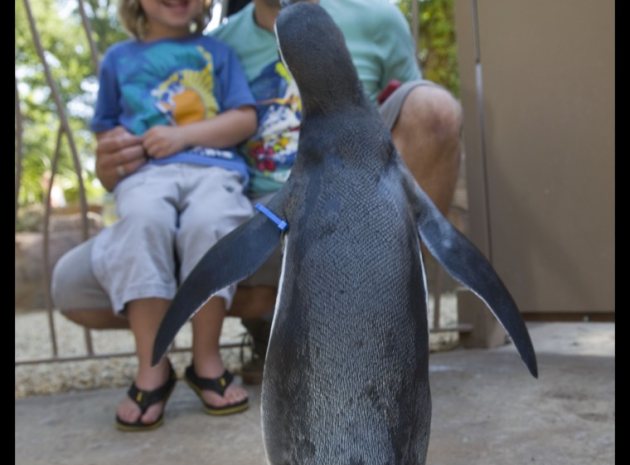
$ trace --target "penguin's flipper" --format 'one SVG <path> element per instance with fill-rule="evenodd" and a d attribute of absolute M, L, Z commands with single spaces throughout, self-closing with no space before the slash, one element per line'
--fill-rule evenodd
<path fill-rule="evenodd" d="M 399 160 L 400 169 L 403 175 L 403 180 L 408 197 L 413 206 L 419 233 L 422 241 L 429 251 L 451 276 L 475 293 L 486 305 L 505 329 L 513 341 L 522 359 L 534 377 L 538 376 L 536 356 L 529 334 L 516 304 L 509 292 L 489 262 L 480 251 L 443 216 L 426 193 L 422 190 L 403 163 Z"/>
<path fill-rule="evenodd" d="M 155 365 L 165 353 L 179 330 L 211 297 L 214 293 L 227 286 L 250 276 L 266 261 L 279 244 L 282 232 L 278 225 L 266 214 L 260 212 L 225 236 L 206 252 L 179 288 L 160 325 L 153 347 L 152 364 Z"/>

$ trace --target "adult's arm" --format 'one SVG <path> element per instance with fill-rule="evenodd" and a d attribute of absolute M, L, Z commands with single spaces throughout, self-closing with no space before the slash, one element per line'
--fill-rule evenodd
<path fill-rule="evenodd" d="M 96 175 L 106 189 L 111 192 L 119 181 L 126 176 L 134 172 L 147 162 L 145 149 L 142 144 L 142 138 L 134 135 L 129 132 L 122 126 L 118 126 L 113 129 L 96 134 L 97 143 L 96 154 Z"/>

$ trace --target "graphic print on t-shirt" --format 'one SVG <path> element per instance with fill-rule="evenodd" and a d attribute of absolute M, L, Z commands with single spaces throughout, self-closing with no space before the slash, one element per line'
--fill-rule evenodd
<path fill-rule="evenodd" d="M 218 111 L 218 105 L 213 94 L 214 85 L 212 56 L 201 47 L 197 47 L 198 52 L 204 57 L 206 64 L 201 70 L 189 69 L 177 70 L 151 91 L 151 95 L 156 99 L 156 106 L 158 110 L 165 114 L 173 124 L 182 125 L 214 117 Z"/>
<path fill-rule="evenodd" d="M 249 167 L 251 178 L 250 188 L 253 193 L 260 194 L 277 190 L 287 179 L 296 156 L 299 134 L 299 129 L 302 116 L 302 106 L 297 86 L 281 61 L 277 61 L 264 68 L 260 75 L 249 83 L 256 102 L 256 107 L 259 124 L 257 133 L 252 137 L 241 147 L 241 151 L 245 156 Z"/>

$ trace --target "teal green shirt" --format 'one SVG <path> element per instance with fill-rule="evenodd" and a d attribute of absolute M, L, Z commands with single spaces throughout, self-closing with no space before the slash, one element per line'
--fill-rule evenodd
<path fill-rule="evenodd" d="M 400 11 L 386 0 L 320 0 L 320 4 L 332 17 L 342 31 L 360 79 L 369 98 L 374 101 L 390 80 L 396 79 L 402 82 L 419 79 L 421 75 L 414 56 L 414 47 L 408 24 Z M 210 33 L 230 45 L 237 54 L 249 80 L 254 80 L 268 64 L 278 59 L 276 39 L 273 33 L 257 26 L 253 14 L 253 3 L 251 3 Z"/>
<path fill-rule="evenodd" d="M 250 178 L 249 195 L 255 197 L 277 191 L 287 180 L 296 157 L 302 113 L 301 102 L 296 85 L 280 60 L 274 33 L 259 27 L 254 20 L 254 7 L 252 2 L 210 33 L 234 50 L 240 61 L 256 103 L 258 122 L 257 132 L 238 148 L 247 161 Z M 320 5 L 328 11 L 345 36 L 347 45 L 367 95 L 373 101 L 392 79 L 407 82 L 421 77 L 414 55 L 413 42 L 407 23 L 400 11 L 386 0 L 320 0 Z"/>

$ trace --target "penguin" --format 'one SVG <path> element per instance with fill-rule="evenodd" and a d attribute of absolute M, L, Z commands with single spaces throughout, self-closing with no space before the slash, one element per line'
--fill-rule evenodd
<path fill-rule="evenodd" d="M 264 371 L 261 399 L 263 442 L 269 465 L 395 465 L 425 465 L 431 422 L 431 399 L 429 383 L 429 336 L 427 316 L 427 287 L 421 251 L 421 243 L 451 275 L 481 298 L 508 332 L 530 373 L 537 378 L 537 362 L 532 342 L 514 300 L 486 258 L 445 219 L 406 168 L 376 108 L 365 95 L 341 33 L 328 13 L 316 3 L 298 2 L 282 8 L 274 26 L 280 54 L 300 90 L 303 110 L 297 157 L 288 180 L 267 205 L 256 205 L 257 214 L 212 246 L 181 286 L 161 324 L 154 344 L 153 363 L 159 361 L 183 324 L 219 289 L 253 274 L 279 245 L 283 246 L 282 268 Z"/>

